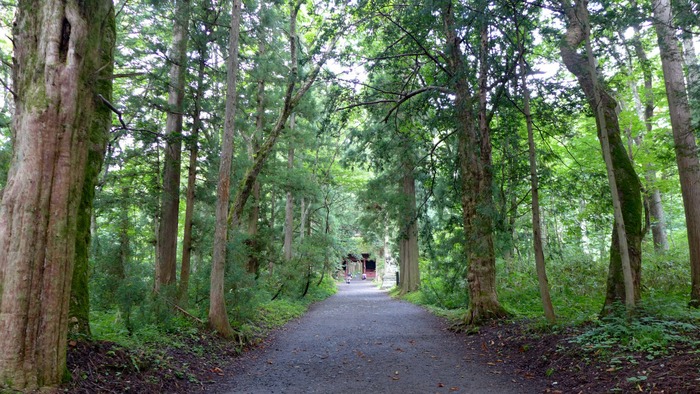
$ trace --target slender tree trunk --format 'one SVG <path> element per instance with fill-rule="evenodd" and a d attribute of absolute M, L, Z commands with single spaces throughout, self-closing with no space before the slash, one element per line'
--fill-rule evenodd
<path fill-rule="evenodd" d="M 184 90 L 186 70 L 189 15 L 189 0 L 177 0 L 173 30 L 173 37 L 169 56 L 171 63 L 169 85 L 168 110 L 166 121 L 166 141 L 163 174 L 163 186 L 161 198 L 161 221 L 158 233 L 158 246 L 159 250 L 156 270 L 155 291 L 159 292 L 162 286 L 174 285 L 176 281 L 176 276 L 179 205 L 183 111 Z"/>
<path fill-rule="evenodd" d="M 40 1 L 20 0 L 18 4 L 13 33 L 14 51 L 13 85 L 15 93 L 15 110 L 12 126 L 14 154 L 0 205 L 0 339 L 0 383 L 10 390 L 29 391 L 43 387 L 56 387 L 66 372 L 66 348 L 71 284 L 79 235 L 79 218 L 85 189 L 94 187 L 93 169 L 87 169 L 103 159 L 90 160 L 90 152 L 96 153 L 93 143 L 99 144 L 106 139 L 110 115 L 99 95 L 110 98 L 115 32 L 114 12 L 111 2 L 98 0 L 85 2 L 44 0 Z"/>
<path fill-rule="evenodd" d="M 261 187 L 260 182 L 256 180 L 253 185 L 252 194 L 253 200 L 248 223 L 249 246 L 251 250 L 246 267 L 248 273 L 258 274 L 259 270 L 259 260 L 258 256 L 259 250 L 259 241 L 257 240 L 258 228 L 258 223 L 260 215 L 261 195 Z M 249 157 L 251 161 L 255 161 L 255 153 L 259 148 L 258 139 L 262 137 L 265 120 L 265 79 L 260 75 L 258 81 L 257 85 L 256 106 L 256 131 L 251 137 L 249 143 Z M 266 49 L 264 31 L 264 27 L 261 26 L 258 44 L 258 58 L 262 60 L 266 53 Z"/>
<path fill-rule="evenodd" d="M 461 184 L 461 203 L 463 210 L 464 231 L 466 238 L 465 249 L 468 268 L 467 279 L 469 286 L 469 310 L 465 320 L 465 324 L 477 324 L 489 319 L 505 317 L 507 313 L 498 301 L 495 278 L 495 260 L 493 240 L 493 219 L 490 215 L 493 210 L 491 164 L 491 145 L 487 120 L 485 114 L 486 85 L 485 64 L 487 34 L 486 30 L 482 28 L 481 72 L 479 84 L 480 116 L 478 129 L 475 123 L 474 109 L 475 105 L 465 71 L 467 66 L 464 61 L 460 45 L 461 41 L 456 32 L 452 3 L 450 2 L 443 11 L 443 17 L 450 56 L 448 62 L 450 72 L 455 75 L 454 82 L 456 117 Z"/>
<path fill-rule="evenodd" d="M 271 190 L 270 193 L 270 214 L 269 225 L 271 229 L 275 229 L 276 221 L 275 219 L 277 207 L 277 200 L 275 190 Z"/>
<path fill-rule="evenodd" d="M 285 214 L 284 237 L 283 249 L 285 261 L 290 261 L 293 256 L 292 246 L 293 240 L 293 221 L 294 199 L 291 189 L 293 185 L 288 185 L 286 195 Z M 291 172 L 294 166 L 294 148 L 292 144 L 288 151 L 288 155 L 287 168 L 288 172 Z M 294 130 L 294 123 L 295 118 L 293 113 L 290 118 L 290 129 Z"/>
<path fill-rule="evenodd" d="M 228 234 L 228 208 L 230 192 L 230 182 L 233 151 L 234 147 L 235 119 L 237 100 L 236 88 L 239 63 L 238 59 L 241 9 L 241 0 L 233 0 L 230 35 L 229 40 L 229 57 L 227 61 L 227 86 L 225 120 L 220 159 L 219 178 L 217 188 L 216 219 L 214 244 L 211 273 L 210 292 L 209 325 L 224 337 L 232 337 L 234 333 L 228 319 L 225 302 L 224 283 L 226 260 L 226 253 Z"/>
<path fill-rule="evenodd" d="M 698 155 L 696 140 L 692 126 L 691 110 L 689 105 L 682 65 L 683 60 L 673 25 L 670 0 L 653 0 L 654 20 L 660 52 L 674 140 L 674 144 L 684 206 L 688 239 L 691 271 L 691 284 L 690 305 L 694 307 L 700 307 L 700 162 Z"/>
<path fill-rule="evenodd" d="M 596 124 L 610 183 L 615 217 L 610 255 L 610 264 L 604 314 L 615 301 L 623 301 L 632 308 L 640 296 L 641 264 L 642 214 L 641 186 L 621 138 L 615 100 L 600 83 L 595 69 L 595 60 L 591 52 L 589 36 L 590 32 L 588 11 L 585 2 L 577 2 L 573 5 L 567 0 L 562 0 L 561 4 L 565 11 L 568 21 L 566 37 L 561 41 L 560 50 L 563 61 L 570 72 L 576 76 L 596 116 Z M 579 54 L 576 50 L 583 43 L 586 47 L 586 55 Z M 618 232 L 624 232 L 621 237 Z"/>
<path fill-rule="evenodd" d="M 336 35 L 328 45 L 326 51 L 308 74 L 305 80 L 297 90 L 296 87 L 299 73 L 298 69 L 297 36 L 296 31 L 297 15 L 302 2 L 292 1 L 290 5 L 290 22 L 289 37 L 291 65 L 289 79 L 284 97 L 283 107 L 267 138 L 255 155 L 255 162 L 247 171 L 231 205 L 228 221 L 235 227 L 240 220 L 240 216 L 249 197 L 259 174 L 268 157 L 272 152 L 278 138 L 281 134 L 289 117 L 300 101 L 313 84 L 341 36 L 340 34 Z"/>
<path fill-rule="evenodd" d="M 300 200 L 300 230 L 299 237 L 300 241 L 304 239 L 306 229 L 307 213 L 308 213 L 306 201 L 304 197 L 303 196 Z"/>
<path fill-rule="evenodd" d="M 130 186 L 126 185 L 121 188 L 119 220 L 118 228 L 119 254 L 114 264 L 110 264 L 110 270 L 111 278 L 115 283 L 112 288 L 115 296 L 119 286 L 124 286 L 124 281 L 126 278 L 126 267 L 130 266 L 131 254 L 131 245 L 129 233 L 131 226 L 129 214 L 129 207 L 131 203 L 131 191 Z M 131 319 L 131 309 L 129 305 L 120 304 L 119 309 L 125 322 L 125 327 L 130 335 L 133 331 L 133 325 Z"/>
<path fill-rule="evenodd" d="M 207 48 L 208 42 L 200 43 L 198 50 L 199 54 L 197 85 L 194 100 L 194 108 L 192 130 L 189 143 L 190 156 L 189 161 L 187 190 L 186 197 L 185 220 L 183 231 L 182 254 L 179 285 L 177 291 L 177 301 L 179 306 L 186 307 L 188 302 L 188 295 L 189 281 L 191 270 L 191 259 L 192 241 L 193 221 L 195 202 L 195 196 L 198 154 L 199 152 L 199 132 L 202 126 L 201 117 L 201 102 L 204 96 L 205 90 L 205 85 L 204 81 L 208 52 Z M 205 31 L 210 32 L 208 24 Z"/>
<path fill-rule="evenodd" d="M 536 151 L 534 140 L 532 119 L 530 109 L 530 95 L 527 83 L 527 71 L 524 58 L 525 54 L 521 42 L 521 49 L 520 68 L 524 102 L 523 103 L 523 111 L 525 116 L 528 135 L 528 140 L 532 202 L 533 246 L 534 250 L 539 289 L 545 317 L 551 324 L 555 323 L 556 319 L 551 299 L 546 271 L 544 254 L 543 250 L 539 202 L 539 191 L 537 170 Z"/>
<path fill-rule="evenodd" d="M 401 178 L 401 193 L 404 199 L 404 205 L 402 210 L 401 231 L 399 243 L 400 255 L 399 257 L 401 278 L 400 283 L 401 294 L 406 294 L 418 290 L 420 286 L 419 263 L 418 232 L 416 201 L 416 194 L 415 181 L 413 173 L 413 166 L 410 161 L 404 161 L 402 168 L 403 175 Z M 404 158 L 409 156 L 407 151 Z"/>
<path fill-rule="evenodd" d="M 650 216 L 652 220 L 651 226 L 654 248 L 657 253 L 667 251 L 669 247 L 666 231 L 666 225 L 665 214 L 662 203 L 660 191 L 656 186 L 657 173 L 650 165 L 645 170 L 645 179 L 649 189 L 646 193 L 645 197 L 648 203 Z M 640 38 L 639 27 L 635 25 L 635 35 L 632 40 L 633 46 L 637 57 L 641 65 L 644 81 L 644 103 L 642 111 L 641 99 L 638 94 L 633 95 L 637 105 L 640 109 L 639 112 L 645 124 L 647 133 L 651 133 L 653 126 L 654 101 L 652 71 L 651 65 L 648 59 Z M 641 138 L 635 140 L 636 144 L 641 144 Z"/>

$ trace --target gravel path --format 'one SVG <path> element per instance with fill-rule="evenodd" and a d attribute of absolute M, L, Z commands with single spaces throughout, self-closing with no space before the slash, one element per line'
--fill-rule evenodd
<path fill-rule="evenodd" d="M 487 360 L 479 355 L 479 351 L 466 346 L 462 337 L 447 330 L 444 322 L 418 306 L 405 302 L 393 300 L 369 281 L 354 280 L 351 284 L 339 284 L 339 293 L 313 306 L 306 315 L 275 333 L 266 346 L 255 349 L 237 360 L 232 379 L 222 387 L 224 393 L 447 393 L 535 393 L 543 391 L 544 386 L 534 381 L 524 379 L 507 370 L 507 364 L 488 365 Z"/>

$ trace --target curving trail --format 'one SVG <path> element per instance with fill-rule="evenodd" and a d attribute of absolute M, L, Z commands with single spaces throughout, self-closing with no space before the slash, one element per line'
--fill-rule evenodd
<path fill-rule="evenodd" d="M 533 393 L 542 392 L 545 386 L 539 382 L 524 379 L 509 371 L 507 364 L 487 365 L 487 360 L 465 345 L 463 336 L 447 331 L 445 322 L 421 308 L 406 302 L 393 300 L 370 282 L 355 279 L 351 284 L 339 284 L 339 293 L 313 306 L 306 315 L 275 333 L 266 346 L 254 350 L 239 358 L 232 379 L 221 388 L 224 393 L 364 393 Z"/>

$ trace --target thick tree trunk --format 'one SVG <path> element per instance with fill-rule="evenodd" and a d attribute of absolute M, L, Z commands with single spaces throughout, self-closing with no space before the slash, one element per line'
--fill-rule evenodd
<path fill-rule="evenodd" d="M 507 313 L 498 300 L 496 289 L 495 261 L 493 239 L 493 219 L 490 215 L 493 210 L 491 163 L 491 145 L 487 120 L 485 114 L 486 87 L 485 62 L 485 49 L 486 32 L 482 31 L 482 67 L 479 86 L 480 110 L 480 129 L 475 125 L 474 104 L 465 71 L 466 67 L 460 45 L 461 40 L 457 35 L 451 1 L 443 11 L 443 19 L 449 51 L 448 65 L 454 81 L 456 121 L 460 164 L 461 190 L 461 203 L 463 210 L 463 220 L 466 239 L 465 251 L 468 267 L 467 279 L 469 287 L 469 310 L 464 322 L 468 324 L 477 324 L 489 319 L 505 317 Z"/>
<path fill-rule="evenodd" d="M 400 254 L 399 258 L 401 279 L 400 284 L 401 294 L 406 294 L 418 290 L 420 286 L 419 261 L 418 234 L 418 230 L 415 181 L 413 173 L 413 166 L 410 161 L 405 161 L 402 167 L 403 174 L 400 184 L 404 204 L 402 208 L 401 228 L 399 244 Z M 403 158 L 407 158 L 409 154 L 405 153 Z"/>
<path fill-rule="evenodd" d="M 95 188 L 103 165 L 108 137 L 107 133 L 111 127 L 112 111 L 103 102 L 95 107 L 88 131 L 89 147 L 83 192 L 78 210 L 74 269 L 73 274 L 69 312 L 69 328 L 70 332 L 90 337 L 89 313 L 90 309 L 88 284 L 89 274 L 89 258 L 93 219 L 93 202 L 95 194 Z M 100 50 L 98 61 L 104 66 L 97 71 L 97 76 L 94 80 L 94 92 L 111 102 L 112 98 L 113 53 L 112 49 L 114 36 L 109 33 L 103 39 L 104 49 Z"/>
<path fill-rule="evenodd" d="M 195 201 L 196 178 L 199 147 L 199 132 L 202 126 L 201 117 L 201 102 L 204 96 L 205 90 L 205 86 L 204 79 L 205 75 L 206 61 L 208 53 L 207 48 L 208 42 L 203 42 L 198 49 L 199 59 L 196 93 L 194 99 L 194 108 L 192 130 L 189 143 L 190 147 L 190 152 L 187 189 L 186 197 L 185 220 L 183 232 L 182 255 L 179 284 L 177 291 L 177 302 L 179 306 L 186 307 L 188 302 L 188 295 L 189 281 L 191 270 L 191 259 L 192 239 L 193 221 Z M 208 24 L 206 30 L 209 31 Z"/>
<path fill-rule="evenodd" d="M 527 83 L 527 69 L 525 66 L 524 51 L 521 45 L 521 52 L 520 67 L 523 95 L 523 110 L 526 120 L 526 124 L 528 135 L 528 140 L 532 202 L 533 246 L 534 250 L 539 289 L 545 317 L 551 324 L 555 323 L 556 319 L 551 299 L 546 271 L 542 239 L 539 200 L 539 195 L 536 154 L 532 121 L 530 109 L 530 95 Z"/>
<path fill-rule="evenodd" d="M 629 263 L 632 286 L 628 295 L 625 291 L 623 259 L 620 242 L 618 221 L 614 222 L 612 242 L 610 250 L 610 264 L 604 313 L 615 301 L 633 303 L 640 299 L 642 220 L 642 209 L 641 186 L 621 138 L 616 108 L 618 104 L 598 80 L 595 69 L 590 64 L 588 56 L 579 54 L 576 49 L 588 39 L 589 31 L 588 11 L 583 3 L 570 4 L 569 0 L 562 0 L 562 5 L 566 12 L 568 20 L 567 33 L 565 39 L 561 41 L 560 50 L 562 58 L 568 70 L 576 76 L 596 116 L 598 135 L 604 150 L 609 146 L 610 152 L 610 163 L 612 167 L 611 182 L 611 192 L 618 195 L 627 246 L 625 253 L 629 256 Z M 612 204 L 616 204 L 614 196 Z"/>
<path fill-rule="evenodd" d="M 700 108 L 697 106 L 700 105 L 700 63 L 696 52 L 692 34 L 685 30 L 682 35 L 683 37 L 683 57 L 687 71 L 686 75 L 687 79 L 687 87 L 692 117 L 692 127 L 697 130 L 700 126 Z"/>
<path fill-rule="evenodd" d="M 653 0 L 654 20 L 660 52 L 674 140 L 674 144 L 684 206 L 689 247 L 691 274 L 691 284 L 690 305 L 694 307 L 700 307 L 700 161 L 698 157 L 697 145 L 691 122 L 691 110 L 689 105 L 682 65 L 683 60 L 679 46 L 679 42 L 675 35 L 671 13 L 671 6 L 669 0 Z"/>
<path fill-rule="evenodd" d="M 189 0 L 177 0 L 173 30 L 173 37 L 169 57 L 171 62 L 169 86 L 168 109 L 165 134 L 166 140 L 163 174 L 163 185 L 161 199 L 161 221 L 158 233 L 158 246 L 159 250 L 156 270 L 155 291 L 158 292 L 162 286 L 174 285 L 176 281 L 179 205 L 183 112 L 184 88 L 186 71 L 189 16 Z"/>
<path fill-rule="evenodd" d="M 90 167 L 102 161 L 88 156 L 98 151 L 93 144 L 101 145 L 106 137 L 109 113 L 99 95 L 110 97 L 115 31 L 112 2 L 99 0 L 85 2 L 44 0 L 40 1 L 22 0 L 18 4 L 14 33 L 15 62 L 12 87 L 16 93 L 13 123 L 14 155 L 0 206 L 0 342 L 0 385 L 14 390 L 27 391 L 60 384 L 66 368 L 66 345 L 71 285 L 78 241 L 78 219 L 88 208 L 83 202 L 84 190 L 95 184 Z M 86 226 L 81 220 L 81 238 Z"/>
<path fill-rule="evenodd" d="M 228 208 L 230 192 L 230 183 L 235 127 L 235 119 L 237 100 L 236 88 L 239 63 L 238 59 L 241 10 L 241 0 L 233 0 L 230 35 L 229 40 L 229 57 L 227 63 L 227 86 L 225 120 L 220 159 L 219 178 L 217 188 L 216 216 L 215 233 L 210 283 L 210 292 L 209 325 L 224 337 L 232 337 L 234 333 L 227 316 L 225 301 L 224 283 L 228 234 Z"/>

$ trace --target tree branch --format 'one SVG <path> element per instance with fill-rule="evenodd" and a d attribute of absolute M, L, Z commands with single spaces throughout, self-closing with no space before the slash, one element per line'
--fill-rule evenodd
<path fill-rule="evenodd" d="M 414 35 L 393 19 L 388 15 L 380 11 L 379 14 L 380 15 L 387 19 L 393 24 L 406 34 L 418 45 L 425 55 L 431 59 L 441 70 L 451 77 L 453 76 L 451 72 L 446 69 L 439 60 L 432 55 L 418 40 Z"/>

